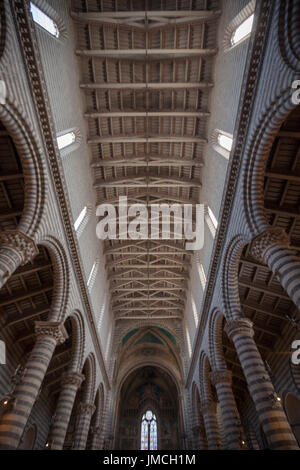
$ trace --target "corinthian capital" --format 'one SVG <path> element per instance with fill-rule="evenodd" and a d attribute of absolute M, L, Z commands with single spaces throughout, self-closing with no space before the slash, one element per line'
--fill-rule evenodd
<path fill-rule="evenodd" d="M 248 335 L 252 337 L 254 336 L 253 323 L 247 318 L 237 318 L 239 319 L 234 319 L 226 323 L 224 329 L 226 333 L 231 340 L 233 339 L 235 335 L 240 334 L 244 334 Z"/>
<path fill-rule="evenodd" d="M 0 232 L 0 246 L 11 248 L 16 251 L 17 255 L 21 258 L 21 265 L 25 265 L 35 257 L 38 253 L 38 249 L 34 241 L 29 237 L 23 233 L 17 230 L 9 230 Z"/>
<path fill-rule="evenodd" d="M 217 403 L 213 401 L 209 400 L 205 401 L 201 404 L 200 410 L 203 416 L 206 414 L 215 414 L 216 412 Z"/>
<path fill-rule="evenodd" d="M 80 402 L 77 408 L 78 414 L 88 416 L 92 416 L 95 411 L 96 408 L 94 404 L 88 403 L 86 403 Z"/>
<path fill-rule="evenodd" d="M 279 244 L 282 245 L 289 246 L 289 237 L 283 229 L 279 228 L 274 228 L 270 227 L 270 228 L 266 230 L 253 239 L 251 250 L 251 254 L 257 261 L 261 262 L 265 262 L 265 257 L 267 250 L 274 246 Z"/>
<path fill-rule="evenodd" d="M 84 380 L 85 380 L 85 376 L 83 374 L 76 372 L 66 372 L 62 374 L 61 384 L 62 386 L 73 385 L 79 388 Z"/>
<path fill-rule="evenodd" d="M 63 323 L 59 322 L 37 321 L 35 323 L 35 330 L 36 338 L 48 337 L 53 338 L 54 338 L 57 344 L 62 344 L 68 337 L 67 331 L 66 331 L 64 326 Z"/>
<path fill-rule="evenodd" d="M 220 383 L 226 383 L 230 385 L 231 385 L 232 381 L 232 372 L 228 370 L 215 370 L 210 373 L 210 378 L 213 385 L 216 385 Z"/>
<path fill-rule="evenodd" d="M 95 436 L 98 436 L 98 438 L 101 434 L 102 428 L 99 426 L 95 427 L 95 426 L 91 427 L 90 428 L 91 434 Z"/>

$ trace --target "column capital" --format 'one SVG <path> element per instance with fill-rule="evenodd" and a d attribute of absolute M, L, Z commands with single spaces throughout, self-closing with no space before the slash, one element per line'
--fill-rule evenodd
<path fill-rule="evenodd" d="M 199 425 L 195 425 L 197 426 L 193 426 L 191 429 L 192 432 L 194 437 L 195 437 L 199 434 L 200 434 L 203 429 L 203 426 Z"/>
<path fill-rule="evenodd" d="M 21 265 L 24 265 L 31 261 L 37 255 L 39 251 L 34 241 L 28 236 L 20 231 L 16 230 L 9 230 L 0 232 L 0 246 L 11 248 L 17 251 L 17 253 L 21 260 Z"/>
<path fill-rule="evenodd" d="M 89 403 L 86 403 L 80 402 L 77 408 L 77 414 L 89 416 L 92 416 L 95 410 L 96 410 L 96 406 L 93 404 Z"/>
<path fill-rule="evenodd" d="M 285 231 L 280 228 L 270 227 L 254 238 L 252 242 L 251 249 L 251 254 L 253 258 L 260 262 L 265 262 L 265 257 L 267 250 L 274 246 L 279 244 L 288 247 L 289 245 L 289 238 Z"/>
<path fill-rule="evenodd" d="M 217 403 L 213 401 L 209 400 L 205 401 L 201 404 L 200 410 L 203 416 L 206 414 L 215 414 L 216 412 Z"/>
<path fill-rule="evenodd" d="M 68 337 L 67 331 L 66 330 L 62 322 L 40 321 L 36 321 L 35 324 L 35 331 L 36 337 L 37 339 L 43 337 L 49 337 L 54 338 L 57 344 L 62 344 Z"/>
<path fill-rule="evenodd" d="M 94 427 L 96 426 L 92 426 L 91 428 L 90 426 L 90 431 L 93 436 L 100 436 L 102 431 L 102 428 L 100 426 Z"/>
<path fill-rule="evenodd" d="M 61 381 L 61 385 L 64 386 L 69 385 L 73 385 L 79 388 L 84 380 L 85 380 L 85 376 L 83 374 L 76 372 L 64 372 L 62 375 Z"/>
<path fill-rule="evenodd" d="M 211 372 L 210 375 L 210 379 L 213 385 L 215 386 L 220 383 L 226 383 L 230 385 L 231 385 L 232 381 L 232 372 L 228 370 L 224 369 L 225 370 L 216 370 Z"/>
<path fill-rule="evenodd" d="M 252 337 L 254 336 L 253 323 L 249 319 L 245 317 L 240 317 L 242 318 L 234 319 L 226 323 L 224 329 L 226 333 L 231 340 L 235 337 L 235 335 L 243 333 Z"/>

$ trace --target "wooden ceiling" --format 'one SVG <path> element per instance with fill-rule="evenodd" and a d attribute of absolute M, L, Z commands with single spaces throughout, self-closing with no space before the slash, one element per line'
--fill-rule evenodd
<path fill-rule="evenodd" d="M 264 205 L 268 222 L 271 226 L 283 228 L 289 236 L 291 241 L 291 247 L 299 256 L 300 250 L 300 134 L 299 130 L 300 112 L 299 107 L 291 113 L 281 127 L 272 147 L 265 172 L 264 195 Z M 298 320 L 300 318 L 298 309 L 283 289 L 277 277 L 271 272 L 267 266 L 258 262 L 251 257 L 251 244 L 245 247 L 240 260 L 239 269 L 239 288 L 241 305 L 244 313 L 254 324 L 255 340 L 264 360 L 271 354 L 285 353 L 277 347 L 278 341 L 283 339 L 283 331 L 289 321 L 287 317 Z M 233 384 L 238 395 L 245 386 L 245 379 L 233 346 L 224 335 L 223 340 L 226 361 L 228 366 L 233 372 Z"/>
<path fill-rule="evenodd" d="M 86 116 L 89 132 L 89 143 L 92 155 L 91 165 L 98 204 L 108 202 L 117 205 L 119 196 L 128 196 L 128 204 L 142 203 L 148 206 L 153 203 L 198 203 L 201 184 L 201 170 L 206 139 L 206 125 L 209 114 L 209 96 L 213 85 L 212 76 L 216 45 L 217 21 L 220 13 L 217 0 L 123 1 L 74 0 L 72 7 L 72 16 L 76 24 L 77 38 L 76 52 L 81 64 L 81 87 L 86 97 Z M 185 292 L 187 288 L 191 258 L 191 252 L 185 250 L 184 240 L 105 240 L 106 265 L 112 293 L 112 310 L 116 319 L 182 318 L 185 306 Z"/>
<path fill-rule="evenodd" d="M 0 292 L 0 338 L 5 341 L 9 363 L 14 365 L 25 364 L 26 360 L 34 345 L 35 340 L 34 321 L 46 321 L 51 307 L 53 288 L 53 268 L 49 253 L 45 247 L 39 245 L 39 252 L 33 261 L 24 266 L 19 267 L 6 283 Z M 0 123 L 0 230 L 13 230 L 17 229 L 24 205 L 24 180 L 22 170 L 22 166 L 12 139 L 6 129 Z M 59 392 L 61 374 L 68 364 L 71 352 L 71 339 L 57 347 L 49 368 L 44 383 L 51 395 Z"/>

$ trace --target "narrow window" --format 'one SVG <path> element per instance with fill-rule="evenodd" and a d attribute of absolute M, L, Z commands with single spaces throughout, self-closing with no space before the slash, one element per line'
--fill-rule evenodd
<path fill-rule="evenodd" d="M 74 132 L 69 132 L 67 133 L 57 137 L 57 141 L 59 149 L 61 150 L 73 144 L 76 140 L 76 136 Z"/>
<path fill-rule="evenodd" d="M 218 224 L 217 220 L 210 207 L 208 206 L 207 205 L 205 212 L 205 220 L 211 233 L 213 237 L 215 237 Z"/>
<path fill-rule="evenodd" d="M 97 271 L 98 273 L 99 262 L 97 261 L 95 261 L 91 270 L 89 277 L 88 276 L 87 286 L 90 292 L 91 292 L 92 289 L 96 279 Z"/>
<path fill-rule="evenodd" d="M 32 2 L 30 2 L 30 9 L 34 22 L 37 24 L 53 36 L 57 38 L 59 37 L 59 30 L 57 24 L 47 15 L 41 10 Z"/>
<path fill-rule="evenodd" d="M 219 133 L 217 139 L 219 145 L 226 150 L 230 152 L 232 148 L 233 140 L 231 137 L 224 135 L 226 134 Z"/>
<path fill-rule="evenodd" d="M 251 34 L 252 26 L 253 26 L 254 14 L 252 14 L 236 28 L 231 37 L 231 45 L 235 45 L 245 39 Z"/>
<path fill-rule="evenodd" d="M 75 231 L 77 232 L 79 228 L 83 222 L 87 214 L 88 210 L 87 206 L 86 205 L 80 213 L 74 224 Z"/>
<path fill-rule="evenodd" d="M 142 418 L 141 429 L 141 450 L 157 450 L 157 422 L 155 414 L 151 410 L 147 410 L 145 414 L 144 414 Z"/>

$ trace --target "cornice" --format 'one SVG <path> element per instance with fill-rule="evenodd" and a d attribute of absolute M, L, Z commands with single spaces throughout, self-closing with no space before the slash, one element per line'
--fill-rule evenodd
<path fill-rule="evenodd" d="M 212 254 L 209 270 L 209 274 L 202 306 L 202 315 L 198 326 L 195 343 L 186 382 L 186 387 L 189 388 L 197 362 L 202 341 L 210 310 L 210 306 L 214 291 L 218 272 L 220 268 L 221 257 L 228 229 L 232 209 L 237 188 L 242 165 L 241 159 L 246 147 L 248 133 L 254 101 L 252 100 L 256 90 L 267 38 L 272 10 L 272 0 L 261 0 L 257 3 L 255 13 L 256 18 L 255 33 L 250 37 L 249 52 L 245 68 L 242 87 L 242 91 L 239 103 L 234 134 L 235 145 L 232 151 L 232 155 L 229 165 L 224 186 L 225 190 L 220 211 L 222 215 L 217 231 Z"/>
<path fill-rule="evenodd" d="M 58 204 L 68 243 L 71 259 L 81 295 L 83 307 L 86 311 L 86 316 L 95 350 L 106 386 L 110 389 L 110 383 L 104 360 L 96 326 L 94 322 L 89 296 L 83 273 L 83 267 L 80 259 L 78 242 L 75 237 L 72 222 L 70 205 L 67 194 L 62 169 L 59 158 L 59 151 L 56 142 L 54 124 L 41 60 L 35 31 L 30 17 L 28 4 L 27 0 L 13 0 L 11 9 L 13 13 L 19 41 L 29 82 L 35 105 L 38 120 L 48 158 L 48 163 L 56 192 Z"/>

